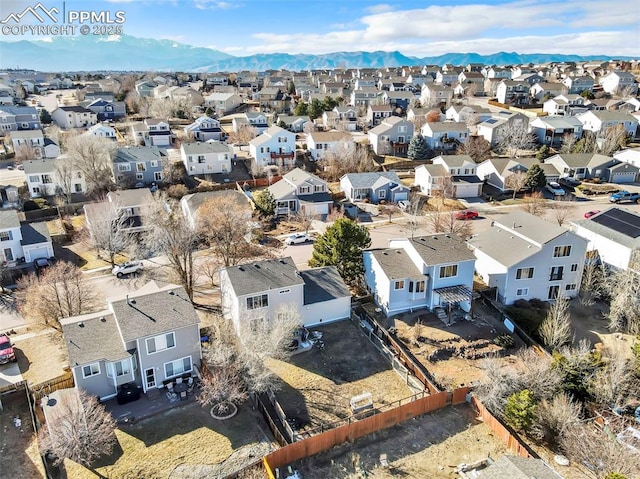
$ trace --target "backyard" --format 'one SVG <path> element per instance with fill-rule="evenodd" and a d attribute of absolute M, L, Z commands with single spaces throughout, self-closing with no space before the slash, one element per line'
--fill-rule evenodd
<path fill-rule="evenodd" d="M 389 363 L 350 320 L 346 320 L 313 329 L 323 332 L 324 349 L 315 348 L 294 356 L 289 361 L 269 360 L 267 365 L 281 378 L 281 390 L 275 394 L 285 413 L 299 432 L 338 421 L 351 416 L 350 401 L 352 397 L 366 392 L 372 394 L 374 409 L 413 395 L 412 391 L 392 368 Z"/>

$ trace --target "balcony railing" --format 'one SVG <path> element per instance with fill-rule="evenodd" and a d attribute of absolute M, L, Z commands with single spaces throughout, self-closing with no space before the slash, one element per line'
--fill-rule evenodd
<path fill-rule="evenodd" d="M 273 159 L 293 159 L 296 153 L 292 152 L 282 153 L 277 153 L 271 152 L 270 154 L 270 158 Z"/>

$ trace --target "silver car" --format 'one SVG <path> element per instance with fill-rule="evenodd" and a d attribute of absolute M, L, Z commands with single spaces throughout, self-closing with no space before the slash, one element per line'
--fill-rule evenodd
<path fill-rule="evenodd" d="M 112 274 L 117 276 L 119 278 L 129 274 L 141 272 L 144 268 L 142 261 L 130 261 L 121 264 L 115 265 L 112 270 Z"/>

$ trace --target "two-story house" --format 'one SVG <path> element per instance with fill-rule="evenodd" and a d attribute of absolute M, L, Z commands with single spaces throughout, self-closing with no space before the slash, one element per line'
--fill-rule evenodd
<path fill-rule="evenodd" d="M 589 92 L 593 92 L 594 82 L 593 77 L 589 76 L 567 76 L 562 80 L 562 84 L 567 88 L 567 94 L 580 94 L 585 91 Z"/>
<path fill-rule="evenodd" d="M 270 186 L 269 190 L 273 196 L 276 202 L 275 215 L 285 215 L 294 214 L 300 210 L 304 210 L 310 213 L 318 215 L 325 215 L 329 214 L 333 202 L 326 182 L 318 177 L 302 170 L 297 167 L 283 176 L 282 179 Z"/>
<path fill-rule="evenodd" d="M 163 181 L 163 170 L 167 162 L 167 150 L 156 146 L 136 146 L 136 147 L 118 148 L 113 156 L 112 163 L 113 176 L 118 186 L 125 188 L 144 185 L 159 184 Z"/>
<path fill-rule="evenodd" d="M 225 135 L 221 128 L 219 120 L 203 115 L 198 118 L 192 123 L 186 126 L 183 131 L 187 137 L 199 142 L 205 142 L 210 140 L 219 141 L 224 140 Z"/>
<path fill-rule="evenodd" d="M 367 118 L 370 127 L 374 127 L 380 124 L 383 120 L 392 116 L 394 110 L 391 106 L 387 104 L 379 105 L 369 104 L 367 110 Z"/>
<path fill-rule="evenodd" d="M 498 101 L 503 104 L 518 105 L 527 104 L 529 101 L 529 92 L 530 84 L 525 81 L 518 81 L 505 79 L 500 82 L 497 87 L 496 94 Z"/>
<path fill-rule="evenodd" d="M 307 124 L 311 121 L 308 115 L 289 115 L 279 114 L 278 119 L 277 125 L 282 127 L 292 132 L 303 132 Z"/>
<path fill-rule="evenodd" d="M 61 129 L 87 128 L 98 123 L 97 114 L 90 110 L 81 106 L 63 106 L 55 109 L 51 114 L 52 119 Z"/>
<path fill-rule="evenodd" d="M 276 165 L 281 167 L 290 168 L 295 164 L 296 154 L 295 134 L 278 126 L 273 125 L 262 134 L 249 142 L 249 151 L 255 162 L 258 167 L 264 167 L 270 165 Z"/>
<path fill-rule="evenodd" d="M 490 118 L 492 114 L 490 110 L 476 105 L 452 105 L 446 110 L 445 115 L 446 120 L 449 120 L 455 122 L 462 122 L 468 125 L 472 123 L 476 124 L 485 121 Z"/>
<path fill-rule="evenodd" d="M 220 271 L 220 286 L 222 301 L 222 311 L 225 319 L 232 321 L 236 331 L 240 335 L 258 321 L 268 321 L 275 318 L 284 309 L 294 308 L 299 315 L 303 326 L 309 327 L 349 318 L 351 305 L 351 293 L 334 266 L 302 270 L 298 270 L 291 256 L 228 267 Z"/>
<path fill-rule="evenodd" d="M 615 110 L 613 111 L 603 111 L 593 110 L 577 115 L 577 118 L 582 122 L 584 131 L 590 131 L 599 136 L 603 135 L 608 128 L 614 128 L 620 125 L 624 128 L 625 132 L 633 138 L 636 136 L 639 122 L 633 115 L 626 111 Z"/>
<path fill-rule="evenodd" d="M 489 119 L 477 125 L 477 134 L 489 142 L 492 146 L 496 146 L 504 136 L 504 132 L 509 129 L 528 129 L 529 120 L 528 117 L 521 113 L 515 113 L 508 111 L 500 112 L 495 114 Z"/>
<path fill-rule="evenodd" d="M 476 257 L 476 272 L 488 286 L 497 288 L 497 299 L 504 304 L 510 304 L 519 299 L 531 299 L 552 300 L 561 295 L 570 298 L 575 297 L 579 291 L 587 247 L 587 241 L 571 231 L 523 211 L 515 211 L 503 216 L 494 218 L 490 229 L 474 235 L 468 242 Z"/>
<path fill-rule="evenodd" d="M 369 142 L 377 155 L 406 155 L 409 143 L 414 134 L 414 124 L 402 118 L 393 116 L 382 120 L 381 124 L 368 131 Z"/>
<path fill-rule="evenodd" d="M 45 158 L 34 160 L 28 160 L 23 162 L 23 166 L 28 190 L 30 198 L 38 198 L 46 196 L 52 196 L 60 194 L 66 195 L 76 193 L 86 193 L 87 189 L 86 180 L 83 174 L 74 164 L 74 160 L 66 155 L 61 155 L 56 158 Z"/>
<path fill-rule="evenodd" d="M 143 80 L 136 82 L 135 87 L 136 92 L 139 97 L 153 97 L 154 88 L 157 86 L 157 83 L 147 80 Z"/>
<path fill-rule="evenodd" d="M 244 127 L 252 127 L 257 135 L 262 135 L 269 127 L 269 120 L 266 114 L 259 112 L 247 112 L 238 116 L 234 116 L 232 120 L 233 131 L 237 132 Z"/>
<path fill-rule="evenodd" d="M 32 223 L 20 222 L 17 210 L 11 209 L 2 209 L 0 212 L 0 260 L 7 266 L 15 265 L 17 261 L 22 260 L 26 262 L 32 262 L 40 258 L 52 258 L 54 253 L 50 235 L 47 226 L 46 222 L 38 222 Z"/>
<path fill-rule="evenodd" d="M 560 147 L 565 140 L 568 134 L 578 140 L 582 137 L 583 127 L 582 123 L 575 117 L 571 116 L 549 116 L 547 117 L 538 117 L 532 120 L 529 124 L 529 131 L 534 134 L 539 144 L 556 148 Z"/>
<path fill-rule="evenodd" d="M 465 311 L 470 311 L 472 296 L 475 257 L 464 242 L 455 236 L 446 234 L 438 234 L 429 236 L 390 240 L 388 248 L 368 250 L 363 251 L 365 283 L 372 294 L 377 305 L 389 316 L 402 312 L 419 310 L 425 308 L 431 310 L 437 307 L 451 309 L 458 307 Z"/>
<path fill-rule="evenodd" d="M 469 136 L 469 130 L 466 122 L 454 122 L 449 121 L 445 122 L 425 122 L 422 127 L 421 132 L 427 143 L 430 149 L 447 152 L 457 150 L 462 143 L 466 142 Z"/>
<path fill-rule="evenodd" d="M 217 115 L 223 116 L 237 109 L 242 103 L 242 98 L 235 93 L 225 93 L 216 91 L 204 97 L 204 106 L 210 108 L 214 109 Z"/>
<path fill-rule="evenodd" d="M 415 170 L 414 182 L 422 192 L 430 196 L 443 195 L 454 198 L 469 198 L 480 197 L 482 190 L 482 181 L 477 175 L 477 165 L 469 155 L 447 155 L 434 158 L 431 164 L 417 166 Z"/>
<path fill-rule="evenodd" d="M 355 144 L 351 135 L 347 133 L 336 131 L 331 131 L 329 132 L 313 132 L 307 134 L 307 148 L 313 160 L 315 161 L 323 159 L 327 154 L 338 154 L 346 148 L 355 147 Z"/>
<path fill-rule="evenodd" d="M 264 111 L 274 112 L 278 113 L 283 112 L 289 112 L 291 105 L 291 99 L 289 95 L 279 87 L 266 87 L 253 94 L 254 100 L 259 101 L 260 109 Z"/>
<path fill-rule="evenodd" d="M 439 84 L 425 83 L 422 87 L 420 97 L 421 104 L 427 106 L 436 106 L 438 107 L 443 104 L 449 104 L 454 96 L 454 92 L 453 88 Z"/>
<path fill-rule="evenodd" d="M 42 126 L 41 126 L 39 114 L 37 109 L 32 107 L 8 106 L 0 105 L 0 135 L 3 135 L 9 132 L 23 130 L 40 130 Z"/>
<path fill-rule="evenodd" d="M 350 132 L 356 131 L 358 127 L 358 112 L 355 107 L 347 106 L 337 106 L 332 110 L 323 112 L 322 118 L 325 129 L 337 129 Z"/>
<path fill-rule="evenodd" d="M 365 87 L 358 89 L 352 90 L 350 97 L 350 105 L 354 107 L 362 107 L 367 108 L 369 104 L 375 102 L 378 96 L 379 92 L 376 87 Z"/>
<path fill-rule="evenodd" d="M 182 212 L 190 227 L 195 229 L 198 223 L 198 211 L 200 207 L 208 201 L 221 198 L 228 200 L 233 203 L 234 209 L 234 213 L 239 221 L 244 220 L 249 223 L 252 217 L 253 210 L 247 195 L 237 190 L 223 190 L 221 191 L 215 191 L 199 192 L 183 196 L 180 200 L 180 205 Z"/>
<path fill-rule="evenodd" d="M 394 203 L 403 200 L 407 200 L 409 195 L 410 189 L 403 185 L 395 171 L 389 171 L 385 172 L 347 173 L 340 178 L 340 190 L 345 193 L 345 199 L 356 202 L 366 200 L 376 203 L 383 201 Z"/>
<path fill-rule="evenodd" d="M 498 189 L 503 192 L 509 190 L 507 178 L 514 174 L 527 172 L 529 168 L 518 159 L 499 157 L 494 158 L 490 158 L 477 165 L 476 170 L 477 176 L 488 184 Z"/>
<path fill-rule="evenodd" d="M 233 148 L 229 145 L 219 142 L 211 140 L 207 142 L 187 143 L 182 144 L 180 150 L 181 157 L 186 169 L 188 175 L 197 175 L 221 173 L 226 173 L 230 172 L 232 168 Z"/>
<path fill-rule="evenodd" d="M 126 116 L 126 109 L 125 102 L 121 101 L 111 101 L 107 99 L 99 98 L 92 100 L 83 102 L 82 106 L 94 112 L 97 116 L 98 121 L 114 121 Z"/>
<path fill-rule="evenodd" d="M 625 71 L 611 71 L 600 79 L 600 84 L 605 92 L 610 93 L 625 93 L 631 95 L 636 95 L 638 91 L 638 84 L 633 74 Z"/>
<path fill-rule="evenodd" d="M 118 214 L 122 213 L 120 224 L 129 233 L 137 233 L 142 232 L 149 228 L 145 225 L 143 219 L 147 209 L 152 208 L 155 200 L 149 189 L 145 188 L 136 188 L 132 189 L 118 190 L 107 193 L 105 201 L 94 203 L 89 203 L 84 205 L 85 220 L 90 232 L 95 228 L 110 227 L 108 222 Z"/>
<path fill-rule="evenodd" d="M 26 157 L 30 156 L 33 158 L 40 158 L 44 157 L 45 139 L 42 130 L 23 130 L 21 131 L 13 131 L 10 135 L 13 148 L 16 155 L 21 155 Z"/>
<path fill-rule="evenodd" d="M 131 127 L 134 143 L 138 145 L 164 147 L 171 146 L 173 141 L 173 135 L 168 122 L 160 119 L 149 118 L 139 122 L 133 123 Z"/>
<path fill-rule="evenodd" d="M 105 400 L 116 396 L 121 385 L 132 382 L 141 387 L 144 393 L 163 386 L 163 382 L 184 376 L 191 377 L 201 362 L 199 318 L 188 296 L 181 286 L 171 285 L 160 287 L 155 282 L 151 282 L 126 297 L 109 298 L 105 309 L 97 312 L 68 318 L 61 320 L 63 334 L 76 387 L 93 396 Z"/>
<path fill-rule="evenodd" d="M 561 174 L 561 178 L 566 177 L 578 180 L 582 180 L 586 178 L 598 178 L 603 181 L 613 183 L 631 183 L 635 182 L 637 178 L 639 167 L 626 163 L 605 155 L 590 153 L 585 154 L 557 154 L 550 157 L 545 160 L 545 164 L 554 165 Z"/>
<path fill-rule="evenodd" d="M 572 116 L 581 113 L 586 112 L 588 108 L 585 104 L 585 99 L 579 95 L 575 94 L 562 94 L 554 97 L 543 102 L 543 112 L 548 114 L 550 116 Z"/>

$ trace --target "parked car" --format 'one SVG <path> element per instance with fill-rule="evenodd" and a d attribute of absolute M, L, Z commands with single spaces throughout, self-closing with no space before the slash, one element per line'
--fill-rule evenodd
<path fill-rule="evenodd" d="M 551 182 L 548 182 L 545 188 L 554 196 L 564 196 L 566 193 L 559 183 L 553 181 L 549 181 Z"/>
<path fill-rule="evenodd" d="M 600 210 L 593 210 L 589 211 L 584 214 L 584 218 L 588 219 L 597 214 L 600 213 Z"/>
<path fill-rule="evenodd" d="M 628 202 L 635 202 L 640 203 L 640 193 L 634 193 L 624 190 L 616 192 L 610 196 L 609 201 L 613 203 Z"/>
<path fill-rule="evenodd" d="M 0 364 L 5 364 L 9 362 L 16 362 L 17 360 L 13 347 L 10 340 L 6 334 L 0 334 Z"/>
<path fill-rule="evenodd" d="M 144 268 L 142 261 L 130 261 L 121 264 L 115 265 L 112 270 L 112 274 L 117 276 L 119 278 L 124 277 L 122 276 L 141 272 Z"/>
<path fill-rule="evenodd" d="M 472 220 L 478 218 L 479 214 L 477 211 L 473 210 L 463 210 L 456 213 L 455 214 L 454 218 L 457 220 Z"/>
<path fill-rule="evenodd" d="M 300 244 L 310 242 L 312 241 L 312 239 L 308 234 L 304 233 L 296 233 L 291 235 L 285 240 L 285 244 L 288 245 Z"/>
<path fill-rule="evenodd" d="M 409 207 L 409 201 L 403 200 L 399 200 L 397 204 L 400 209 L 405 210 Z"/>
<path fill-rule="evenodd" d="M 38 276 L 45 269 L 51 266 L 51 265 L 50 261 L 46 258 L 38 258 L 33 261 L 33 263 L 34 267 Z"/>
<path fill-rule="evenodd" d="M 579 186 L 582 182 L 573 178 L 567 177 L 563 178 L 559 178 L 558 181 L 559 184 L 571 187 L 574 187 Z"/>

